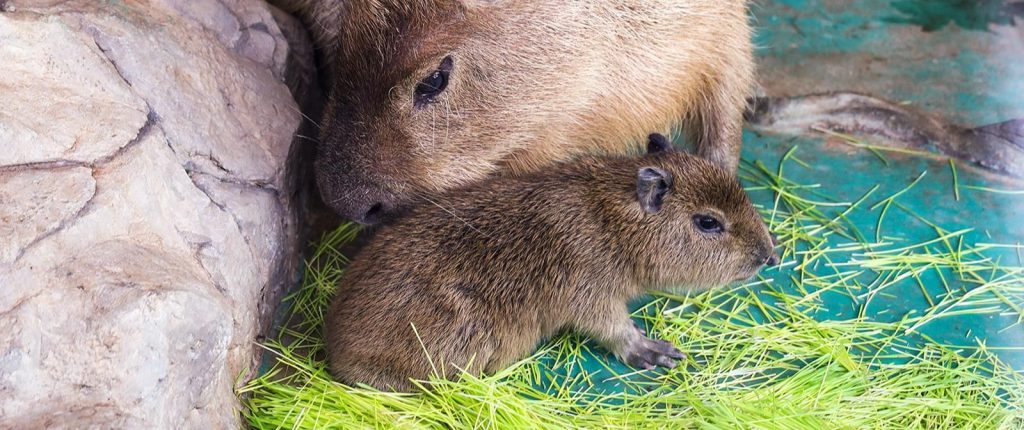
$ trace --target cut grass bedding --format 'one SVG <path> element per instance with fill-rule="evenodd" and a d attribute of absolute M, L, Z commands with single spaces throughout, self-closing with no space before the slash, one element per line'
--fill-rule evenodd
<path fill-rule="evenodd" d="M 774 169 L 758 163 L 744 165 L 740 173 L 751 193 L 770 193 L 771 204 L 761 208 L 770 227 L 778 236 L 784 263 L 746 285 L 695 294 L 662 294 L 641 302 L 633 315 L 654 336 L 674 342 L 687 356 L 674 370 L 638 371 L 622 365 L 577 335 L 565 334 L 542 345 L 536 354 L 497 374 L 451 381 L 432 380 L 430 389 L 418 394 L 395 394 L 335 383 L 326 371 L 320 328 L 324 311 L 348 260 L 336 250 L 356 235 L 356 228 L 347 225 L 324 237 L 308 264 L 302 288 L 287 301 L 292 311 L 279 338 L 263 345 L 276 361 L 269 370 L 239 390 L 245 404 L 244 418 L 255 428 L 435 428 L 440 429 L 603 428 L 940 429 L 1024 429 L 1024 377 L 1001 358 L 1017 346 L 990 348 L 982 339 L 958 346 L 932 339 L 927 330 L 949 317 L 996 317 L 1009 322 L 1004 330 L 1019 330 L 1024 316 L 1024 278 L 1019 245 L 980 242 L 970 229 L 946 230 L 900 204 L 927 175 L 923 172 L 899 191 L 882 196 L 876 186 L 850 202 L 834 202 L 820 186 L 787 180 L 786 170 L 804 164 L 791 150 Z M 912 291 L 928 304 L 919 312 L 894 313 L 872 305 L 896 291 Z M 890 236 L 884 226 L 911 222 L 922 223 L 935 232 L 931 239 L 912 244 Z M 851 217 L 877 216 L 874 231 L 861 231 Z M 954 181 L 949 200 L 972 191 Z"/>

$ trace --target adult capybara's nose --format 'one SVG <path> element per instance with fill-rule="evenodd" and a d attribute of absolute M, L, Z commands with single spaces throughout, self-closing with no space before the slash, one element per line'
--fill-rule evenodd
<path fill-rule="evenodd" d="M 340 215 L 363 225 L 374 225 L 387 219 L 395 211 L 395 201 L 392 195 L 378 188 L 369 187 L 346 190 L 342 193 L 322 193 L 323 198 L 330 208 Z"/>
<path fill-rule="evenodd" d="M 347 175 L 326 175 L 318 173 L 317 181 L 321 196 L 324 202 L 339 215 L 364 225 L 374 225 L 386 220 L 394 213 L 397 207 L 397 197 L 392 193 L 387 191 L 379 184 L 370 183 Z"/>

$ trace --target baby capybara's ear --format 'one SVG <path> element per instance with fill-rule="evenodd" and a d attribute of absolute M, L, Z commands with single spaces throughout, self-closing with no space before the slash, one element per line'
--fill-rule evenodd
<path fill-rule="evenodd" d="M 673 151 L 672 143 L 663 135 L 658 133 L 653 133 L 648 136 L 647 153 L 649 154 L 653 154 Z"/>
<path fill-rule="evenodd" d="M 637 197 L 642 209 L 648 214 L 654 214 L 660 211 L 663 203 L 664 198 L 671 188 L 673 180 L 673 175 L 669 172 L 661 168 L 653 166 L 646 166 L 639 169 L 637 177 Z"/>

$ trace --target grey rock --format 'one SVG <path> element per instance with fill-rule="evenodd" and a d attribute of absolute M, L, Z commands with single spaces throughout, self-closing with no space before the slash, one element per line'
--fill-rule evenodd
<path fill-rule="evenodd" d="M 261 356 L 254 340 L 266 331 L 276 303 L 297 278 L 300 210 L 295 166 L 303 161 L 292 144 L 301 118 L 284 76 L 312 80 L 296 70 L 311 70 L 307 63 L 298 67 L 267 6 L 259 0 L 118 2 L 24 0 L 0 15 L 0 124 L 0 278 L 0 428 L 236 428 L 241 426 L 235 385 L 253 375 Z"/>

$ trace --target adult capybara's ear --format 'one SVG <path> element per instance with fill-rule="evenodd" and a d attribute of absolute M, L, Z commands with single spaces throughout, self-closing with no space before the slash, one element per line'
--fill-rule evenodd
<path fill-rule="evenodd" d="M 647 153 L 652 154 L 667 152 L 670 152 L 674 150 L 672 143 L 664 135 L 657 133 L 653 133 L 648 136 Z"/>

